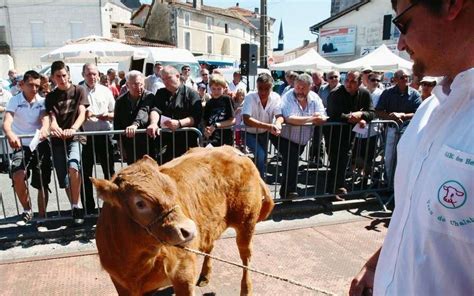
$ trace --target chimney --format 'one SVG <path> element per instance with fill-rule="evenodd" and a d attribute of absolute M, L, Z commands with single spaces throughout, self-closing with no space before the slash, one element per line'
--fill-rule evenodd
<path fill-rule="evenodd" d="M 259 9 L 257 6 L 255 9 L 254 7 L 254 12 L 255 14 L 259 14 Z"/>
<path fill-rule="evenodd" d="M 202 0 L 193 0 L 193 8 L 197 10 L 201 10 L 201 4 Z"/>
<path fill-rule="evenodd" d="M 303 47 L 304 47 L 308 46 L 310 41 L 308 40 L 304 40 L 303 43 Z"/>

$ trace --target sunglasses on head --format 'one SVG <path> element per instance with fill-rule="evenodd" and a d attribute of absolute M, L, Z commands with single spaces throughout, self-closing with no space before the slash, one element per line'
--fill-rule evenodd
<path fill-rule="evenodd" d="M 419 3 L 420 2 L 416 1 L 410 5 L 397 16 L 392 20 L 392 22 L 397 28 L 400 32 L 401 34 L 405 35 L 407 32 L 409 21 L 402 21 L 402 18 L 405 14 Z"/>

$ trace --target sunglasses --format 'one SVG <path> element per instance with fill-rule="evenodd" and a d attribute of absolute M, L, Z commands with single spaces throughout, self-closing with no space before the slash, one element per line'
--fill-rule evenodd
<path fill-rule="evenodd" d="M 397 28 L 399 30 L 401 34 L 405 35 L 407 32 L 409 22 L 407 21 L 404 22 L 401 20 L 405 14 L 419 3 L 418 0 L 410 5 L 397 16 L 392 20 L 392 22 Z"/>
<path fill-rule="evenodd" d="M 436 85 L 433 83 L 427 83 L 423 82 L 422 84 L 421 82 L 421 86 L 426 87 L 433 87 Z"/>
<path fill-rule="evenodd" d="M 377 82 L 378 83 L 382 81 L 379 79 L 370 79 L 371 82 Z"/>
<path fill-rule="evenodd" d="M 183 69 L 183 71 L 190 71 L 192 69 L 188 68 L 184 68 L 186 69 Z"/>
<path fill-rule="evenodd" d="M 328 79 L 332 80 L 333 79 L 338 79 L 338 76 L 329 76 Z"/>

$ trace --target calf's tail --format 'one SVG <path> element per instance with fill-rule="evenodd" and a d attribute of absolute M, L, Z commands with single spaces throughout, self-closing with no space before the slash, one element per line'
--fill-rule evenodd
<path fill-rule="evenodd" d="M 262 194 L 262 204 L 259 216 L 257 222 L 262 221 L 268 218 L 274 207 L 274 202 L 271 196 L 270 190 L 263 180 L 260 177 L 260 183 Z"/>

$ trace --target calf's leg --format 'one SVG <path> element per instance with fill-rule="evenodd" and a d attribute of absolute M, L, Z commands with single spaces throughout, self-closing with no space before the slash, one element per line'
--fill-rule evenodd
<path fill-rule="evenodd" d="M 205 257 L 203 263 L 200 275 L 198 281 L 197 286 L 202 287 L 206 286 L 209 282 L 212 269 L 212 265 L 211 258 L 207 257 Z M 213 249 L 214 245 L 213 243 L 208 246 L 209 247 L 203 249 L 203 252 L 210 254 Z"/>
<path fill-rule="evenodd" d="M 237 230 L 236 228 L 237 235 L 236 239 L 239 252 L 243 265 L 249 266 L 250 261 L 252 253 L 252 238 L 255 226 L 255 222 L 251 224 L 242 224 Z M 241 283 L 241 291 L 240 295 L 252 295 L 252 284 L 249 272 L 244 268 Z"/>

